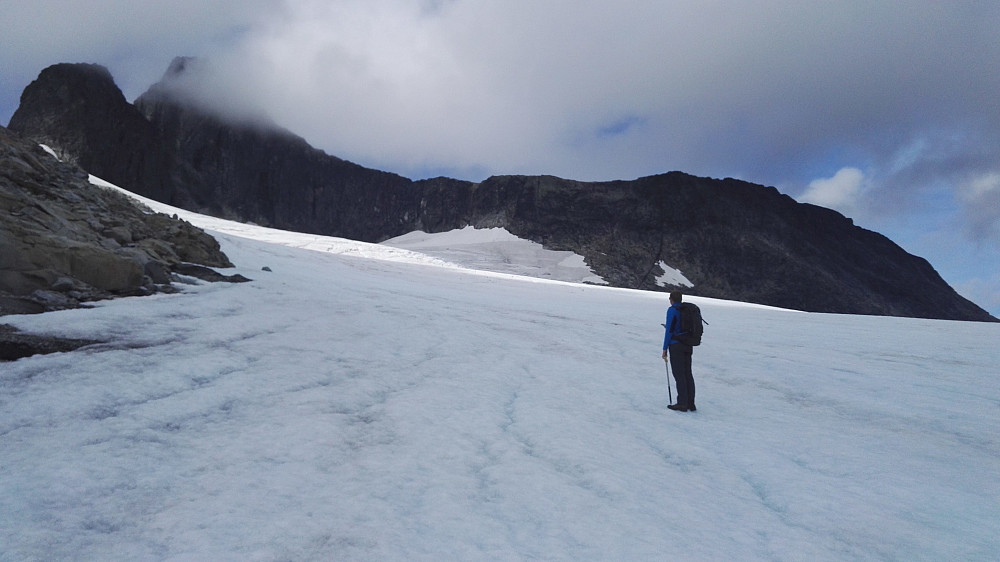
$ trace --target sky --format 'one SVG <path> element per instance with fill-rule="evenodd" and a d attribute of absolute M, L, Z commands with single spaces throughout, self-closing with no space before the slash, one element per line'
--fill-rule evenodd
<path fill-rule="evenodd" d="M 935 0 L 830 2 L 633 0 L 628 2 L 484 0 L 210 0 L 136 3 L 123 0 L 0 2 L 0 123 L 7 123 L 22 90 L 44 67 L 59 62 L 94 62 L 107 66 L 130 101 L 158 80 L 176 55 L 200 57 L 212 71 L 198 93 L 209 105 L 243 113 L 262 114 L 332 155 L 416 179 L 440 175 L 478 181 L 495 174 L 550 174 L 577 180 L 629 179 L 676 170 L 707 177 L 733 177 L 777 188 L 796 199 L 831 207 L 929 261 L 958 291 L 997 316 L 1000 312 L 1000 74 L 995 69 L 1000 53 L 1000 4 L 993 1 L 941 2 Z"/>
<path fill-rule="evenodd" d="M 175 283 L 178 293 L 100 301 L 89 308 L 3 318 L 24 331 L 103 341 L 68 353 L 38 355 L 1 365 L 0 380 L 0 560 L 567 560 L 662 560 L 677 552 L 686 560 L 997 560 L 1000 555 L 1000 388 L 995 384 L 1000 324 L 808 313 L 695 297 L 710 325 L 693 357 L 698 412 L 678 413 L 665 408 L 676 394 L 660 355 L 667 295 L 517 276 L 565 263 L 568 257 L 494 231 L 460 231 L 402 243 L 429 249 L 446 244 L 467 250 L 447 256 L 477 267 L 491 263 L 507 273 L 472 271 L 405 249 L 269 229 L 197 215 L 149 202 L 155 210 L 177 215 L 212 233 L 249 283 Z"/>

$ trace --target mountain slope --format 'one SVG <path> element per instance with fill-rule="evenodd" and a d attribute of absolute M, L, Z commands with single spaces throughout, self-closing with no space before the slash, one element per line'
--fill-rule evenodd
<path fill-rule="evenodd" d="M 659 355 L 666 295 L 459 271 L 389 248 L 230 224 L 241 236 L 214 232 L 249 284 L 191 286 L 179 294 L 106 301 L 91 309 L 11 318 L 23 330 L 111 341 L 75 352 L 22 359 L 0 369 L 0 504 L 17 517 L 0 518 L 3 558 L 391 560 L 656 560 L 678 556 L 693 560 L 993 560 L 1000 556 L 998 442 L 997 324 L 799 313 L 697 298 L 711 325 L 694 361 L 699 411 L 691 415 L 667 411 L 666 369 Z M 255 241 L 254 236 L 336 248 L 339 255 Z"/>
<path fill-rule="evenodd" d="M 860 229 L 836 212 L 797 203 L 776 190 L 735 180 L 699 178 L 677 172 L 628 181 L 584 183 L 552 177 L 499 176 L 475 183 L 443 178 L 415 181 L 350 163 L 310 147 L 303 139 L 257 119 L 234 120 L 210 113 L 177 86 L 198 70 L 188 59 L 177 59 L 161 81 L 131 105 L 124 102 L 107 72 L 81 65 L 59 65 L 45 70 L 27 87 L 10 126 L 36 141 L 57 144 L 63 152 L 72 152 L 92 173 L 155 199 L 222 216 L 281 228 L 377 242 L 416 230 L 438 232 L 468 226 L 499 227 L 553 249 L 579 253 L 599 276 L 615 286 L 658 290 L 664 265 L 680 271 L 692 282 L 691 293 L 812 311 L 989 321 L 997 319 L 956 293 L 925 260 L 911 255 L 881 235 Z M 81 87 L 87 107 L 68 103 L 65 93 Z M 128 132 L 117 138 L 106 134 L 108 120 Z"/>

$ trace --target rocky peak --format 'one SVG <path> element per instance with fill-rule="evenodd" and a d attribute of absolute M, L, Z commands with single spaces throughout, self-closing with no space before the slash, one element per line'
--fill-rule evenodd
<path fill-rule="evenodd" d="M 89 64 L 57 64 L 44 69 L 36 80 L 27 86 L 21 96 L 21 104 L 10 120 L 9 129 L 18 133 L 25 139 L 50 146 L 64 162 L 76 164 L 89 172 L 117 185 L 131 185 L 131 178 L 140 176 L 144 179 L 137 190 L 144 195 L 167 202 L 176 202 L 173 172 L 176 166 L 168 144 L 163 141 L 152 124 L 127 101 L 106 68 Z"/>
<path fill-rule="evenodd" d="M 69 126 L 84 120 L 107 131 L 111 128 L 107 120 L 110 116 L 113 122 L 118 122 L 113 117 L 129 105 L 106 68 L 95 64 L 57 64 L 44 69 L 36 80 L 31 83 L 22 94 L 20 106 L 11 118 L 9 128 L 20 131 L 27 139 L 42 135 L 56 144 L 59 157 L 66 162 L 76 163 L 83 147 L 81 135 Z"/>
<path fill-rule="evenodd" d="M 264 110 L 223 83 L 223 74 L 207 60 L 193 57 L 178 57 L 173 60 L 161 79 L 135 100 L 135 108 L 156 126 L 166 115 L 167 119 L 198 119 L 205 123 L 217 122 L 231 129 L 245 130 L 262 135 L 277 135 L 295 137 L 292 133 L 279 127 Z"/>
<path fill-rule="evenodd" d="M 173 59 L 167 69 L 162 80 L 164 82 L 170 79 L 178 76 L 184 73 L 191 64 L 196 63 L 197 59 L 194 57 L 180 56 Z"/>
<path fill-rule="evenodd" d="M 199 87 L 204 85 L 203 76 L 209 72 L 202 60 L 192 57 L 175 57 L 159 81 L 148 89 L 139 99 L 145 99 L 147 103 L 158 101 L 167 101 L 183 105 L 199 105 L 198 95 Z"/>

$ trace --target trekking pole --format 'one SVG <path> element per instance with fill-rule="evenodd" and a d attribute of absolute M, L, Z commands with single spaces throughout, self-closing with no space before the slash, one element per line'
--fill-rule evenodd
<path fill-rule="evenodd" d="M 664 360 L 667 374 L 668 392 L 668 397 L 671 403 L 673 402 L 672 396 L 672 392 L 670 382 L 670 374 L 669 361 L 668 357 L 663 357 Z M 665 328 L 663 329 L 667 329 L 665 322 L 660 324 Z"/>
<path fill-rule="evenodd" d="M 672 393 L 670 381 L 670 375 L 669 360 L 664 358 L 667 375 L 668 391 L 668 397 L 671 404 L 673 401 L 672 397 Z"/>

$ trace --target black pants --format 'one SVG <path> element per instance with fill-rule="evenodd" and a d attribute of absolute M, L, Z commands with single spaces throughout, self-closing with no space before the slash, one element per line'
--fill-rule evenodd
<path fill-rule="evenodd" d="M 678 343 L 669 345 L 669 359 L 672 372 L 676 382 L 677 392 L 677 397 L 676 404 L 683 406 L 690 407 L 695 405 L 695 386 L 692 371 L 692 356 L 693 350 L 690 346 Z"/>

